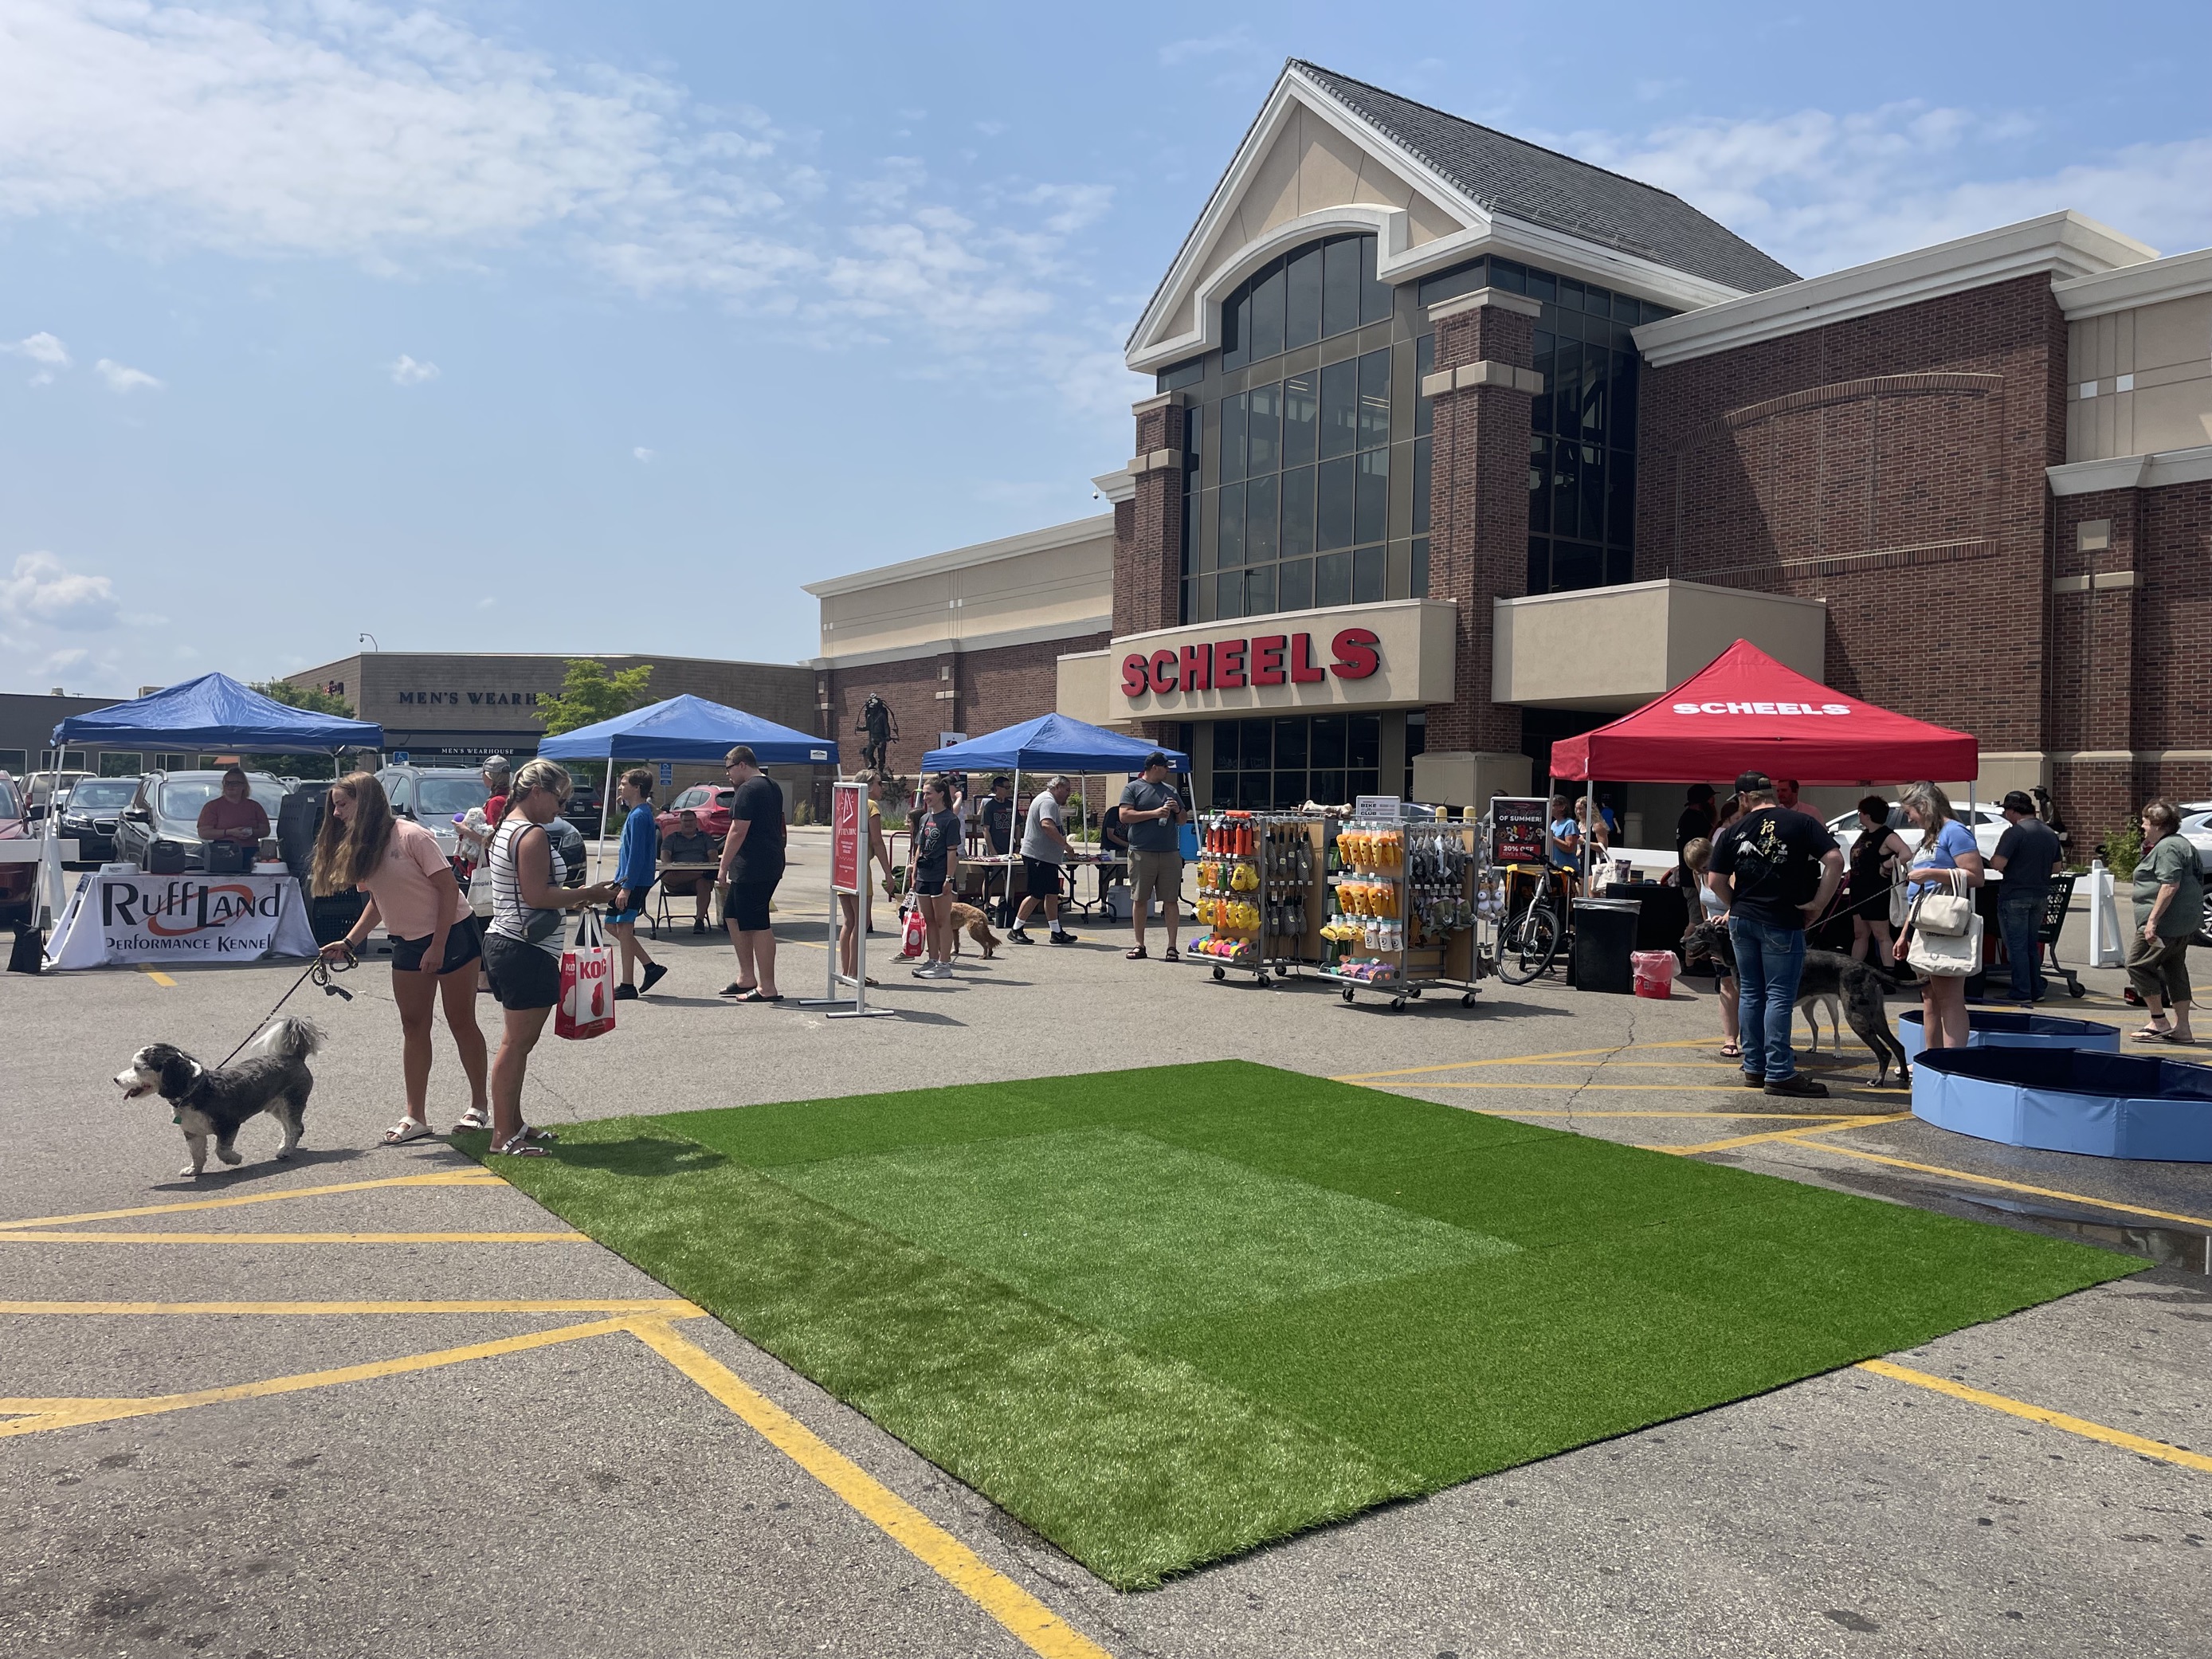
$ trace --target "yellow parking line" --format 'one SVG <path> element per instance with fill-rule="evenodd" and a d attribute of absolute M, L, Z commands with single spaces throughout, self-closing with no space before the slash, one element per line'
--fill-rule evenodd
<path fill-rule="evenodd" d="M 1742 1095 L 1751 1092 L 1741 1084 L 1620 1084 L 1525 1081 L 1502 1083 L 1453 1080 L 1407 1083 L 1402 1086 L 1415 1089 L 1555 1093 L 1560 1091 L 1589 1092 L 1717 1092 Z M 1904 1092 L 1869 1089 L 1863 1092 L 1869 1095 Z M 1361 1086 L 1380 1086 L 1370 1083 Z"/>
<path fill-rule="evenodd" d="M 2212 1472 L 2212 1456 L 2142 1437 L 1880 1359 L 1860 1362 L 1856 1368 L 2100 1442 L 2148 1457 L 2205 1472 Z"/>
<path fill-rule="evenodd" d="M 1571 1051 L 1557 1051 L 1532 1054 L 1498 1057 L 1382 1071 L 1344 1074 L 1328 1079 L 1342 1083 L 1433 1073 L 1444 1071 L 1546 1060 L 1567 1060 L 1595 1055 L 1608 1055 L 1632 1051 L 1718 1047 L 1709 1039 L 1619 1045 Z"/>
<path fill-rule="evenodd" d="M 137 1398 L 0 1399 L 0 1413 L 21 1414 L 18 1420 L 0 1424 L 0 1438 L 55 1429 L 165 1413 L 201 1406 L 306 1390 L 423 1370 L 632 1328 L 629 1320 L 617 1318 L 560 1328 L 435 1352 L 205 1390 Z"/>
<path fill-rule="evenodd" d="M 141 969 L 143 975 L 158 986 L 173 988 L 177 983 L 176 980 L 165 973 L 150 969 Z"/>
<path fill-rule="evenodd" d="M 1514 1118 L 1666 1119 L 1785 1120 L 1798 1122 L 1825 1122 L 1837 1119 L 1861 1121 L 1869 1121 L 1868 1115 L 1833 1113 L 1818 1114 L 1757 1111 L 1654 1110 L 1527 1110 L 1507 1107 L 1489 1108 L 1474 1107 L 1466 1109 L 1478 1115 Z"/>
<path fill-rule="evenodd" d="M 2048 1188 L 1941 1166 L 1931 1165 L 1832 1144 L 1823 1144 L 1812 1149 L 1896 1167 L 2033 1195 L 2068 1200 L 2105 1210 L 2181 1223 L 2193 1226 L 2212 1229 L 2212 1218 L 2163 1211 L 2063 1190 Z"/>
<path fill-rule="evenodd" d="M 74 1231 L 32 1231 L 20 1228 L 0 1231 L 0 1244 L 20 1242 L 51 1242 L 110 1244 L 300 1244 L 319 1243 L 574 1243 L 592 1242 L 587 1235 L 574 1231 L 435 1231 L 291 1232 L 228 1233 L 167 1231 L 121 1232 Z"/>
<path fill-rule="evenodd" d="M 1647 1149 L 1683 1156 L 1712 1152 L 1784 1139 L 1799 1139 L 1861 1127 L 1896 1121 L 1911 1115 L 1909 1112 L 1860 1116 L 1817 1127 L 1759 1133 L 1685 1146 L 1660 1146 Z"/>
<path fill-rule="evenodd" d="M 1048 1659 L 1109 1659 L 1105 1650 L 1077 1632 L 1029 1593 L 749 1385 L 702 1349 L 658 1321 L 640 1320 L 630 1328 L 642 1340 L 851 1507 L 990 1615 L 1032 1651 Z"/>
<path fill-rule="evenodd" d="M 309 1196 L 386 1188 L 507 1185 L 500 1177 L 473 1167 L 428 1174 L 294 1188 L 75 1214 L 0 1221 L 0 1232 L 20 1228 L 62 1226 L 79 1223 L 265 1203 Z"/>
<path fill-rule="evenodd" d="M 686 1317 L 702 1316 L 702 1310 L 686 1300 L 665 1298 L 599 1300 L 555 1299 L 425 1300 L 250 1302 L 74 1302 L 0 1301 L 0 1316 L 341 1316 L 398 1314 L 586 1313 Z"/>

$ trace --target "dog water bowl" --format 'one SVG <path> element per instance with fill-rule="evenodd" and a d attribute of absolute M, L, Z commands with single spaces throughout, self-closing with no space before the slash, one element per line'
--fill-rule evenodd
<path fill-rule="evenodd" d="M 1925 1051 L 1914 1058 L 1911 1106 L 1916 1117 L 1950 1131 L 2016 1146 L 2112 1158 L 2212 1163 L 2212 1067 L 2148 1056 L 2141 1057 L 2074 1048 L 1990 1047 Z"/>
<path fill-rule="evenodd" d="M 1967 1048 L 2083 1048 L 2118 1054 L 2121 1034 L 2117 1028 L 2099 1023 L 2055 1016 L 1969 1010 Z M 1899 1015 L 1897 1036 L 1909 1059 L 1916 1060 L 1926 1044 L 1923 1012 L 1915 1009 Z"/>

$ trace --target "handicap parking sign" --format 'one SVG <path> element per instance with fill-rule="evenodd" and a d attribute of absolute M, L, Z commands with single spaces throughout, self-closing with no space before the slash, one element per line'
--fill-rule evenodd
<path fill-rule="evenodd" d="M 392 752 L 392 763 L 398 765 L 410 764 L 410 755 L 409 750 L 402 749 Z"/>
<path fill-rule="evenodd" d="M 659 782 L 660 787 L 666 787 L 672 785 L 672 763 L 663 762 L 659 764 Z"/>

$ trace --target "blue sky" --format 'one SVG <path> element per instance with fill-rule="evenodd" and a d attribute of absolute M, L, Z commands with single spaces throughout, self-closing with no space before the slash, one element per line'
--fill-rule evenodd
<path fill-rule="evenodd" d="M 132 0 L 0 0 L 0 689 L 122 693 L 215 668 L 255 678 L 345 655 L 365 629 L 386 649 L 606 650 L 793 660 L 813 652 L 815 612 L 799 582 L 1097 512 L 1088 481 L 1130 450 L 1122 339 L 1286 56 L 1297 55 L 1674 189 L 1806 275 L 2068 205 L 2173 252 L 2212 242 L 2212 103 L 2203 89 L 2212 9 L 2142 4 L 2110 29 L 2058 5 L 1464 8 L 1401 27 L 1370 5 L 1219 8 L 490 3 L 404 9 L 363 0 L 185 7 Z"/>

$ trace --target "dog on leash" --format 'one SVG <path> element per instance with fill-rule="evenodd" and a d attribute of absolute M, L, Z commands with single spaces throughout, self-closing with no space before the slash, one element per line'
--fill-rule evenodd
<path fill-rule="evenodd" d="M 1825 1006 L 1834 1037 L 1832 1048 L 1839 1048 L 1840 1024 L 1846 1021 L 1875 1054 L 1878 1069 L 1875 1086 L 1884 1087 L 1893 1055 L 1900 1074 L 1900 1086 L 1910 1087 L 1911 1075 L 1907 1055 L 1889 1027 L 1883 993 L 1896 989 L 1895 982 L 1869 963 L 1839 952 L 1809 948 L 1806 952 L 1796 1006 L 1813 1030 L 1813 1051 L 1818 1053 L 1820 1030 L 1817 1011 Z M 1714 963 L 1726 976 L 1735 977 L 1737 966 L 1728 928 L 1719 921 L 1703 921 L 1688 930 L 1683 939 L 1684 958 L 1690 965 Z"/>
<path fill-rule="evenodd" d="M 210 1070 L 174 1045 L 159 1042 L 140 1048 L 114 1079 L 129 1100 L 155 1093 L 171 1105 L 188 1146 L 192 1162 L 179 1174 L 196 1177 L 203 1174 L 210 1138 L 221 1162 L 234 1166 L 243 1159 L 233 1145 L 240 1127 L 263 1112 L 276 1119 L 284 1134 L 274 1158 L 285 1160 L 299 1145 L 313 1080 L 306 1060 L 324 1044 L 323 1032 L 311 1022 L 296 1016 L 277 1019 L 252 1045 L 258 1052 L 221 1069 Z"/>
<path fill-rule="evenodd" d="M 962 955 L 958 935 L 963 931 L 978 944 L 986 962 L 992 959 L 1000 939 L 990 930 L 985 913 L 976 907 L 956 902 L 951 908 L 951 918 L 954 931 L 954 955 Z"/>

